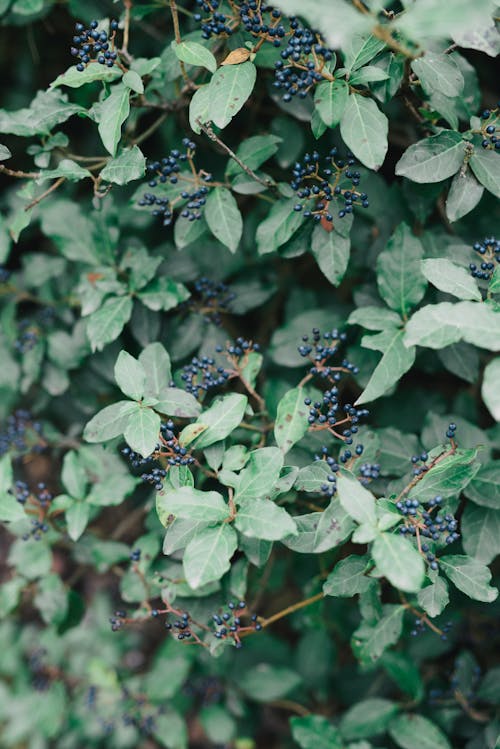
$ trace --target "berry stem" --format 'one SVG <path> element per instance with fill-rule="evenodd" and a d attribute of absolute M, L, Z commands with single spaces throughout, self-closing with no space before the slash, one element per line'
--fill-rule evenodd
<path fill-rule="evenodd" d="M 304 600 L 300 601 L 285 608 L 266 619 L 261 619 L 260 622 L 263 628 L 269 626 L 275 622 L 301 609 L 309 606 L 323 599 L 325 594 L 321 592 Z"/>

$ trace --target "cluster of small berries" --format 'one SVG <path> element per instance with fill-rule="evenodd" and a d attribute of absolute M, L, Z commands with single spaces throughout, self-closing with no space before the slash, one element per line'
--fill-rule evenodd
<path fill-rule="evenodd" d="M 172 623 L 167 619 L 165 623 L 165 628 L 173 633 L 179 641 L 190 639 L 193 637 L 193 633 L 190 627 L 190 618 L 188 613 L 184 612 L 181 616 Z M 153 609 L 151 613 L 152 616 L 157 616 L 159 611 Z"/>
<path fill-rule="evenodd" d="M 413 627 L 410 631 L 410 636 L 416 637 L 426 631 L 426 622 L 425 618 L 416 617 L 414 621 Z M 444 642 L 448 639 L 447 635 L 453 626 L 451 620 L 441 627 L 441 633 L 440 637 Z"/>
<path fill-rule="evenodd" d="M 9 281 L 11 276 L 11 272 L 6 268 L 4 266 L 0 265 L 0 284 L 5 284 Z"/>
<path fill-rule="evenodd" d="M 194 13 L 194 20 L 201 21 L 202 38 L 209 39 L 213 36 L 230 36 L 233 32 L 233 28 L 231 25 L 231 18 L 224 13 L 217 12 L 220 4 L 219 0 L 196 0 L 196 4 L 209 16 L 203 19 L 200 13 Z"/>
<path fill-rule="evenodd" d="M 230 638 L 234 641 L 236 648 L 241 648 L 242 644 L 240 637 L 241 632 L 256 631 L 262 631 L 262 625 L 258 620 L 258 616 L 254 614 L 249 615 L 246 609 L 246 602 L 240 601 L 236 604 L 231 601 L 227 605 L 227 610 L 221 614 L 213 614 L 212 619 L 216 628 L 214 634 L 215 638 L 222 640 Z M 241 621 L 244 616 L 250 619 L 250 624 L 246 624 Z"/>
<path fill-rule="evenodd" d="M 447 513 L 443 516 L 438 514 L 434 517 L 432 513 L 437 508 L 438 512 L 443 500 L 441 496 L 436 496 L 427 502 L 427 510 L 422 506 L 419 500 L 410 498 L 398 501 L 396 507 L 406 519 L 410 522 L 400 528 L 400 534 L 416 536 L 418 528 L 420 536 L 431 539 L 435 542 L 441 541 L 442 533 L 446 534 L 443 542 L 449 545 L 461 537 L 457 530 L 459 524 L 452 514 Z M 438 566 L 435 556 L 427 544 L 422 544 L 422 551 L 425 555 L 431 569 L 437 570 Z"/>
<path fill-rule="evenodd" d="M 496 135 L 500 130 L 500 126 L 498 123 L 498 116 L 500 108 L 500 101 L 494 109 L 485 109 L 481 115 L 481 119 L 483 122 L 481 129 L 484 136 L 481 144 L 484 149 L 490 149 L 500 150 L 500 138 Z"/>
<path fill-rule="evenodd" d="M 141 558 L 141 549 L 137 548 L 135 550 L 134 548 L 130 554 L 130 560 L 135 563 L 139 562 Z"/>
<path fill-rule="evenodd" d="M 18 323 L 18 327 L 19 333 L 17 338 L 14 342 L 14 347 L 19 353 L 23 354 L 29 351 L 35 347 L 39 341 L 44 329 L 52 324 L 54 320 L 54 309 L 50 307 L 42 307 L 34 317 L 21 319 Z"/>
<path fill-rule="evenodd" d="M 201 676 L 187 681 L 183 688 L 183 693 L 190 697 L 198 699 L 202 706 L 208 706 L 220 702 L 224 695 L 223 685 L 219 679 L 213 676 Z"/>
<path fill-rule="evenodd" d="M 479 267 L 472 262 L 469 266 L 472 276 L 479 279 L 490 280 L 495 268 L 495 264 L 500 264 L 500 241 L 493 236 L 485 238 L 482 242 L 475 242 L 472 249 L 481 256 L 481 262 Z"/>
<path fill-rule="evenodd" d="M 343 414 L 339 416 L 338 412 L 340 405 L 338 398 L 338 387 L 333 387 L 325 391 L 321 401 L 314 401 L 309 397 L 304 399 L 305 406 L 309 406 L 309 411 L 308 422 L 311 428 L 316 429 L 327 429 L 336 437 L 343 440 L 346 445 L 353 445 L 353 435 L 357 434 L 358 430 L 358 424 L 361 419 L 369 415 L 368 409 L 357 409 L 349 403 L 342 406 Z M 337 430 L 338 426 L 343 428 L 341 434 Z"/>
<path fill-rule="evenodd" d="M 8 492 L 12 493 L 20 504 L 25 504 L 30 497 L 34 504 L 44 508 L 48 507 L 53 498 L 52 493 L 47 488 L 45 482 L 38 482 L 35 492 L 31 490 L 26 482 L 17 480 L 14 485 L 13 489 Z"/>
<path fill-rule="evenodd" d="M 237 337 L 234 343 L 227 343 L 224 347 L 221 345 L 216 346 L 216 352 L 219 353 L 225 352 L 229 357 L 241 357 L 253 352 L 260 352 L 260 345 L 243 337 Z"/>
<path fill-rule="evenodd" d="M 181 216 L 189 221 L 193 221 L 201 218 L 201 208 L 205 205 L 207 196 L 212 180 L 212 175 L 202 170 L 197 171 L 195 178 L 192 171 L 183 175 L 181 165 L 186 162 L 190 163 L 194 169 L 193 160 L 196 149 L 195 143 L 188 138 L 184 138 L 182 142 L 187 151 L 182 152 L 178 149 L 173 149 L 168 156 L 159 161 L 155 161 L 148 164 L 147 169 L 150 174 L 148 185 L 152 189 L 167 183 L 175 186 L 180 181 L 186 182 L 187 189 L 183 190 L 172 201 L 168 196 L 156 195 L 150 192 L 144 193 L 143 198 L 138 201 L 139 206 L 149 206 L 153 208 L 152 215 L 162 217 L 164 226 L 168 226 L 173 222 L 175 208 L 179 206 Z"/>
<path fill-rule="evenodd" d="M 331 472 L 326 478 L 326 483 L 322 484 L 320 488 L 323 494 L 330 498 L 334 496 L 337 488 L 336 483 L 336 474 L 339 470 L 340 467 L 337 461 L 333 457 L 329 455 L 328 447 L 322 446 L 319 454 L 314 454 L 314 461 L 325 461 Z"/>
<path fill-rule="evenodd" d="M 229 286 L 223 282 L 210 279 L 206 277 L 202 277 L 194 283 L 193 295 L 186 304 L 190 309 L 197 312 L 202 315 L 206 321 L 214 324 L 220 326 L 222 321 L 221 314 L 230 311 L 231 304 L 236 298 L 236 294 L 232 292 Z"/>
<path fill-rule="evenodd" d="M 337 148 L 332 148 L 329 154 L 325 159 L 326 165 L 321 168 L 319 152 L 306 153 L 302 162 L 296 162 L 293 168 L 291 186 L 301 201 L 294 206 L 295 211 L 300 212 L 318 222 L 323 218 L 330 222 L 333 220 L 330 203 L 334 202 L 341 207 L 337 214 L 341 219 L 353 211 L 355 205 L 367 208 L 369 203 L 367 194 L 356 189 L 359 185 L 361 177 L 360 173 L 352 168 L 356 163 L 352 154 L 348 153 L 346 158 L 337 158 Z"/>
<path fill-rule="evenodd" d="M 427 453 L 425 451 L 420 455 L 415 455 L 411 457 L 411 462 L 414 467 L 412 472 L 414 476 L 418 476 L 424 473 L 429 470 L 429 466 L 427 463 L 429 457 Z"/>
<path fill-rule="evenodd" d="M 35 691 L 42 692 L 46 692 L 52 682 L 49 670 L 45 660 L 47 652 L 44 648 L 40 648 L 30 654 L 28 660 L 28 667 L 32 675 L 32 685 Z"/>
<path fill-rule="evenodd" d="M 457 427 L 455 423 L 450 423 L 448 426 L 446 433 L 446 437 L 451 440 L 455 440 L 455 438 Z"/>
<path fill-rule="evenodd" d="M 193 357 L 190 363 L 183 366 L 180 378 L 184 385 L 184 389 L 196 398 L 198 398 L 209 390 L 225 385 L 230 377 L 230 372 L 217 365 L 213 357 L 204 356 L 202 357 Z"/>
<path fill-rule="evenodd" d="M 28 410 L 19 409 L 9 416 L 0 431 L 0 456 L 4 455 L 9 452 L 20 454 L 28 452 L 39 453 L 47 446 L 43 436 L 43 428 L 41 423 L 33 418 L 32 414 Z"/>
<path fill-rule="evenodd" d="M 115 40 L 118 24 L 118 20 L 111 20 L 109 26 L 109 34 L 103 30 L 98 30 L 99 25 L 97 20 L 92 20 L 88 29 L 81 23 L 76 23 L 75 28 L 76 34 L 72 40 L 74 45 L 70 49 L 71 55 L 79 59 L 76 68 L 79 72 L 83 72 L 89 63 L 96 62 L 111 68 L 115 65 L 118 55 L 115 49 Z"/>
<path fill-rule="evenodd" d="M 311 337 L 307 334 L 302 336 L 303 344 L 298 347 L 298 351 L 301 357 L 306 358 L 311 362 L 312 366 L 309 370 L 309 374 L 314 375 L 318 375 L 325 379 L 329 379 L 335 382 L 339 382 L 343 374 L 349 373 L 356 374 L 360 371 L 356 366 L 344 359 L 339 366 L 333 366 L 332 360 L 338 352 L 340 344 L 346 341 L 347 337 L 345 333 L 341 333 L 336 329 L 322 333 L 319 328 L 313 328 Z"/>
<path fill-rule="evenodd" d="M 238 26 L 242 25 L 245 31 L 260 40 L 271 42 L 274 46 L 279 47 L 287 32 L 281 21 L 281 12 L 260 0 L 249 0 L 245 3 L 241 0 L 230 0 L 231 12 L 230 16 L 225 12 L 220 12 L 220 0 L 196 0 L 196 4 L 209 16 L 202 18 L 201 13 L 194 13 L 194 19 L 201 23 L 202 37 L 207 40 L 214 36 L 221 37 L 230 37 Z"/>
<path fill-rule="evenodd" d="M 121 629 L 126 622 L 127 617 L 127 613 L 122 610 L 117 610 L 109 619 L 111 626 L 111 630 L 114 632 L 121 630 Z"/>
<path fill-rule="evenodd" d="M 142 481 L 152 484 L 157 491 L 161 491 L 163 487 L 163 480 L 171 466 L 187 466 L 192 464 L 194 459 L 185 447 L 180 446 L 177 437 L 174 432 L 175 426 L 172 420 L 160 424 L 160 439 L 151 455 L 144 458 L 127 446 L 121 449 L 121 453 L 129 460 L 133 469 L 149 467 L 140 476 Z M 165 467 L 151 464 L 152 462 L 161 460 L 166 464 Z"/>
<path fill-rule="evenodd" d="M 374 464 L 370 463 L 363 463 L 358 470 L 358 479 L 362 485 L 366 486 L 372 481 L 379 478 L 381 469 L 381 465 L 377 463 Z M 363 448 L 362 444 L 356 447 L 356 452 L 358 452 L 359 448 Z"/>
<path fill-rule="evenodd" d="M 281 60 L 276 61 L 274 87 L 284 91 L 283 102 L 290 102 L 294 96 L 305 98 L 309 92 L 322 80 L 334 80 L 329 63 L 335 63 L 335 56 L 332 50 L 325 46 L 324 41 L 319 33 L 301 25 L 296 18 L 290 18 L 290 25 L 291 34 L 287 39 L 286 47 L 281 51 Z"/>

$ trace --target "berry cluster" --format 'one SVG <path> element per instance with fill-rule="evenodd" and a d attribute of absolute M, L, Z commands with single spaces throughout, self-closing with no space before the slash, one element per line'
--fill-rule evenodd
<path fill-rule="evenodd" d="M 345 333 L 341 333 L 336 329 L 322 333 L 319 328 L 312 328 L 312 336 L 306 335 L 302 336 L 303 344 L 298 347 L 298 351 L 301 357 L 306 358 L 313 364 L 309 370 L 309 374 L 313 376 L 319 375 L 322 379 L 327 379 L 334 382 L 339 382 L 343 374 L 348 373 L 357 374 L 359 369 L 344 359 L 340 366 L 333 366 L 332 360 L 338 352 L 340 344 L 346 341 L 347 337 Z"/>
<path fill-rule="evenodd" d="M 122 610 L 118 610 L 113 613 L 115 614 L 108 619 L 111 625 L 111 631 L 115 632 L 120 630 L 123 627 L 127 620 L 127 613 Z"/>
<path fill-rule="evenodd" d="M 456 433 L 457 427 L 455 423 L 450 423 L 448 426 L 446 433 L 446 437 L 452 441 L 454 441 Z"/>
<path fill-rule="evenodd" d="M 11 272 L 6 268 L 4 266 L 0 265 L 0 284 L 5 284 L 10 280 Z"/>
<path fill-rule="evenodd" d="M 439 508 L 443 500 L 441 496 L 436 496 L 427 502 L 427 509 L 425 509 L 418 499 L 411 499 L 399 500 L 396 504 L 397 508 L 405 518 L 406 524 L 399 528 L 402 535 L 418 536 L 428 538 L 437 543 L 442 540 L 442 535 L 445 534 L 444 542 L 449 545 L 461 537 L 457 531 L 458 521 L 449 513 L 439 515 Z M 431 569 L 438 570 L 438 563 L 434 554 L 428 545 L 423 543 L 421 549 Z M 437 510 L 437 514 L 433 515 L 434 510 Z"/>
<path fill-rule="evenodd" d="M 0 456 L 4 455 L 9 452 L 20 454 L 30 452 L 39 453 L 47 446 L 43 434 L 43 428 L 41 423 L 33 418 L 32 414 L 28 410 L 19 409 L 9 416 L 6 422 L 0 430 Z"/>
<path fill-rule="evenodd" d="M 428 464 L 427 466 L 428 457 L 428 453 L 424 452 L 420 455 L 415 455 L 411 457 L 411 462 L 414 467 L 412 472 L 415 477 L 421 475 L 430 469 Z"/>
<path fill-rule="evenodd" d="M 231 303 L 236 299 L 236 294 L 232 292 L 229 286 L 223 282 L 210 279 L 206 277 L 202 277 L 194 283 L 193 295 L 186 304 L 190 309 L 202 315 L 206 321 L 214 324 L 220 326 L 222 321 L 221 314 L 230 311 Z"/>
<path fill-rule="evenodd" d="M 168 619 L 165 623 L 166 629 L 175 633 L 176 638 L 180 641 L 194 637 L 190 627 L 190 615 L 184 611 L 181 616 L 172 623 Z M 153 609 L 151 613 L 152 616 L 158 616 L 158 610 Z"/>
<path fill-rule="evenodd" d="M 32 526 L 29 532 L 25 533 L 21 538 L 26 541 L 31 538 L 37 541 L 41 539 L 43 533 L 49 532 L 49 526 L 46 521 L 47 511 L 53 498 L 52 494 L 47 488 L 45 483 L 41 482 L 38 483 L 35 490 L 30 489 L 27 483 L 19 480 L 17 480 L 12 488 L 7 491 L 12 494 L 19 503 L 24 506 L 28 504 L 33 508 L 37 510 L 39 514 L 39 518 L 34 518 L 30 521 Z"/>
<path fill-rule="evenodd" d="M 380 464 L 364 463 L 359 467 L 358 473 L 358 479 L 362 485 L 367 486 L 371 481 L 379 478 L 380 474 L 381 468 Z M 356 447 L 356 452 L 363 447 L 361 444 Z"/>
<path fill-rule="evenodd" d="M 121 449 L 121 453 L 130 461 L 132 467 L 146 469 L 140 476 L 143 481 L 152 484 L 157 491 L 161 491 L 164 487 L 162 482 L 171 466 L 189 466 L 195 461 L 186 448 L 179 445 L 178 439 L 174 432 L 175 426 L 173 421 L 169 420 L 160 426 L 160 440 L 152 454 L 144 458 L 127 446 Z M 159 461 L 161 465 L 157 465 L 155 461 Z"/>
<path fill-rule="evenodd" d="M 334 53 L 325 44 L 319 33 L 302 26 L 296 18 L 290 18 L 290 35 L 287 40 L 286 46 L 281 52 L 281 59 L 275 62 L 275 80 L 273 84 L 276 89 L 284 90 L 283 101 L 290 102 L 294 96 L 305 98 L 309 92 L 322 80 L 332 81 L 333 77 L 329 63 L 335 62 Z"/>
<path fill-rule="evenodd" d="M 368 195 L 355 189 L 359 186 L 361 174 L 352 167 L 357 163 L 350 152 L 346 158 L 337 158 L 337 148 L 332 148 L 328 156 L 324 158 L 325 166 L 320 166 L 320 156 L 318 152 L 306 153 L 302 162 L 296 162 L 293 169 L 293 178 L 290 183 L 297 196 L 301 201 L 294 206 L 294 210 L 300 212 L 318 222 L 323 218 L 328 222 L 334 221 L 330 204 L 334 202 L 339 206 L 338 217 L 342 218 L 353 211 L 355 205 L 365 208 L 369 206 Z"/>
<path fill-rule="evenodd" d="M 426 631 L 427 627 L 429 623 L 427 617 L 423 616 L 424 617 L 418 617 L 414 619 L 413 627 L 410 631 L 410 636 L 416 637 Z M 452 622 L 450 621 L 445 624 L 437 631 L 440 635 L 440 637 L 444 642 L 448 639 L 447 635 L 452 627 Z M 436 628 L 433 629 L 436 631 Z"/>
<path fill-rule="evenodd" d="M 231 373 L 222 367 L 216 365 L 214 358 L 206 356 L 202 357 L 193 357 L 190 363 L 183 366 L 180 378 L 184 385 L 184 389 L 196 398 L 198 398 L 209 390 L 226 385 Z"/>
<path fill-rule="evenodd" d="M 50 687 L 52 680 L 50 673 L 50 669 L 46 664 L 45 659 L 47 652 L 44 648 L 40 648 L 30 654 L 28 660 L 28 667 L 32 675 L 32 685 L 35 691 L 44 692 Z"/>
<path fill-rule="evenodd" d="M 138 201 L 139 206 L 149 206 L 153 208 L 152 215 L 162 217 L 164 226 L 168 226 L 173 222 L 175 208 L 179 207 L 181 216 L 189 221 L 193 221 L 201 218 L 201 208 L 205 205 L 207 196 L 212 179 L 212 175 L 202 170 L 196 170 L 193 160 L 196 149 L 195 143 L 188 138 L 184 138 L 182 142 L 187 151 L 183 152 L 177 149 L 173 149 L 168 156 L 159 161 L 150 162 L 147 167 L 150 177 L 148 186 L 153 189 L 164 184 L 176 185 L 180 182 L 184 182 L 187 188 L 183 190 L 172 199 L 165 195 L 156 195 L 150 192 L 144 193 L 143 198 Z M 182 172 L 181 165 L 187 163 L 191 167 L 190 171 Z"/>
<path fill-rule="evenodd" d="M 76 34 L 72 40 L 74 45 L 70 49 L 71 55 L 79 59 L 76 68 L 79 72 L 83 72 L 90 63 L 95 62 L 110 68 L 114 66 L 118 58 L 118 54 L 115 50 L 115 44 L 116 32 L 118 28 L 118 21 L 111 20 L 109 26 L 109 33 L 103 30 L 98 29 L 99 24 L 97 20 L 92 20 L 88 29 L 81 23 L 76 23 L 75 28 Z"/>
<path fill-rule="evenodd" d="M 135 563 L 139 562 L 141 558 L 141 549 L 134 549 L 130 554 L 130 560 Z"/>
<path fill-rule="evenodd" d="M 260 345 L 242 337 L 236 338 L 234 343 L 227 343 L 225 347 L 219 345 L 215 348 L 217 353 L 225 352 L 230 357 L 237 357 L 237 358 L 245 356 L 252 352 L 260 352 Z"/>
<path fill-rule="evenodd" d="M 475 242 L 473 246 L 473 250 L 478 253 L 481 258 L 481 262 L 479 267 L 472 262 L 469 266 L 472 276 L 479 279 L 490 280 L 496 264 L 500 264 L 500 241 L 493 236 L 485 238 L 482 242 Z"/>
<path fill-rule="evenodd" d="M 209 16 L 202 18 L 201 13 L 195 13 L 194 19 L 200 23 L 203 39 L 209 39 L 214 36 L 226 38 L 232 35 L 238 26 L 242 25 L 244 30 L 252 36 L 259 39 L 259 46 L 266 41 L 279 48 L 282 39 L 286 36 L 287 32 L 281 21 L 282 16 L 280 10 L 274 9 L 262 0 L 249 0 L 245 3 L 241 0 L 229 0 L 231 11 L 230 16 L 225 12 L 220 12 L 220 0 L 196 0 L 196 4 Z"/>
<path fill-rule="evenodd" d="M 200 13 L 194 13 L 194 19 L 201 22 L 202 38 L 209 39 L 213 36 L 221 36 L 225 37 L 230 36 L 233 32 L 233 28 L 231 24 L 231 18 L 224 13 L 217 12 L 220 4 L 219 0 L 196 0 L 196 4 L 209 16 L 203 19 Z"/>
<path fill-rule="evenodd" d="M 336 474 L 339 470 L 339 464 L 333 457 L 329 455 L 328 449 L 326 446 L 322 446 L 319 454 L 314 454 L 314 460 L 318 461 L 322 460 L 326 462 L 331 472 L 326 478 L 326 483 L 322 484 L 320 488 L 324 495 L 331 499 L 336 492 Z"/>
<path fill-rule="evenodd" d="M 496 135 L 500 130 L 499 117 L 500 101 L 494 109 L 485 109 L 481 115 L 481 133 L 483 137 L 481 144 L 484 149 L 494 150 L 500 150 L 500 138 Z"/>
<path fill-rule="evenodd" d="M 43 307 L 39 309 L 34 317 L 24 318 L 17 323 L 19 332 L 17 339 L 14 342 L 14 347 L 20 354 L 24 354 L 34 348 L 39 341 L 44 329 L 52 324 L 54 320 L 54 309 L 51 307 Z"/>
<path fill-rule="evenodd" d="M 259 623 L 257 614 L 248 615 L 246 603 L 242 600 L 236 604 L 231 601 L 227 605 L 227 610 L 221 614 L 214 614 L 212 618 L 216 628 L 213 636 L 220 640 L 224 640 L 229 638 L 233 639 L 236 648 L 241 648 L 242 644 L 240 636 L 242 632 L 257 631 L 262 630 L 262 624 Z M 250 618 L 250 624 L 244 624 L 241 619 L 246 616 Z"/>

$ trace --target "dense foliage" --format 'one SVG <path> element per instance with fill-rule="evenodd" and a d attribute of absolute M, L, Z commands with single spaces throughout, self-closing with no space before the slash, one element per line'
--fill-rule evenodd
<path fill-rule="evenodd" d="M 2 567 L 0 589 L 0 744 L 7 749 L 143 748 L 492 749 L 500 746 L 499 578 L 500 530 L 500 244 L 500 110 L 492 66 L 500 48 L 498 8 L 489 0 L 275 0 L 125 0 L 121 2 L 0 0 L 2 75 L 0 273 L 0 506 Z"/>

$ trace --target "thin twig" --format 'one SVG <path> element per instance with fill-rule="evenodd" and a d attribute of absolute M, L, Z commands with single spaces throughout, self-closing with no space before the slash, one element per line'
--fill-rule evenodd
<path fill-rule="evenodd" d="M 315 603 L 323 599 L 325 594 L 321 592 L 309 598 L 289 606 L 266 619 L 260 620 L 262 627 L 266 627 L 283 618 L 299 610 Z"/>
<path fill-rule="evenodd" d="M 28 211 L 38 204 L 54 191 L 62 184 L 66 181 L 66 177 L 61 177 L 55 181 L 48 189 L 36 198 L 27 205 L 25 206 L 24 211 Z"/>
<path fill-rule="evenodd" d="M 8 176 L 23 179 L 36 179 L 41 176 L 41 172 L 26 172 L 18 170 L 12 170 L 3 165 L 0 164 L 0 172 L 5 174 Z"/>
<path fill-rule="evenodd" d="M 180 30 L 177 6 L 175 0 L 169 0 L 170 8 L 172 19 L 174 31 L 174 35 L 176 44 L 181 44 L 182 40 Z M 191 85 L 191 82 L 186 70 L 184 62 L 181 60 L 179 60 L 180 67 L 183 79 L 187 85 Z"/>
<path fill-rule="evenodd" d="M 144 141 L 158 129 L 168 116 L 168 112 L 163 112 L 152 124 L 149 128 L 148 128 L 141 134 L 131 141 L 131 145 L 138 145 Z"/>
<path fill-rule="evenodd" d="M 217 143 L 240 167 L 244 172 L 257 182 L 268 188 L 277 189 L 276 183 L 270 178 L 261 178 L 236 155 L 216 134 L 212 128 L 207 124 L 202 123 L 199 117 L 196 121 L 201 130 L 213 141 Z"/>

